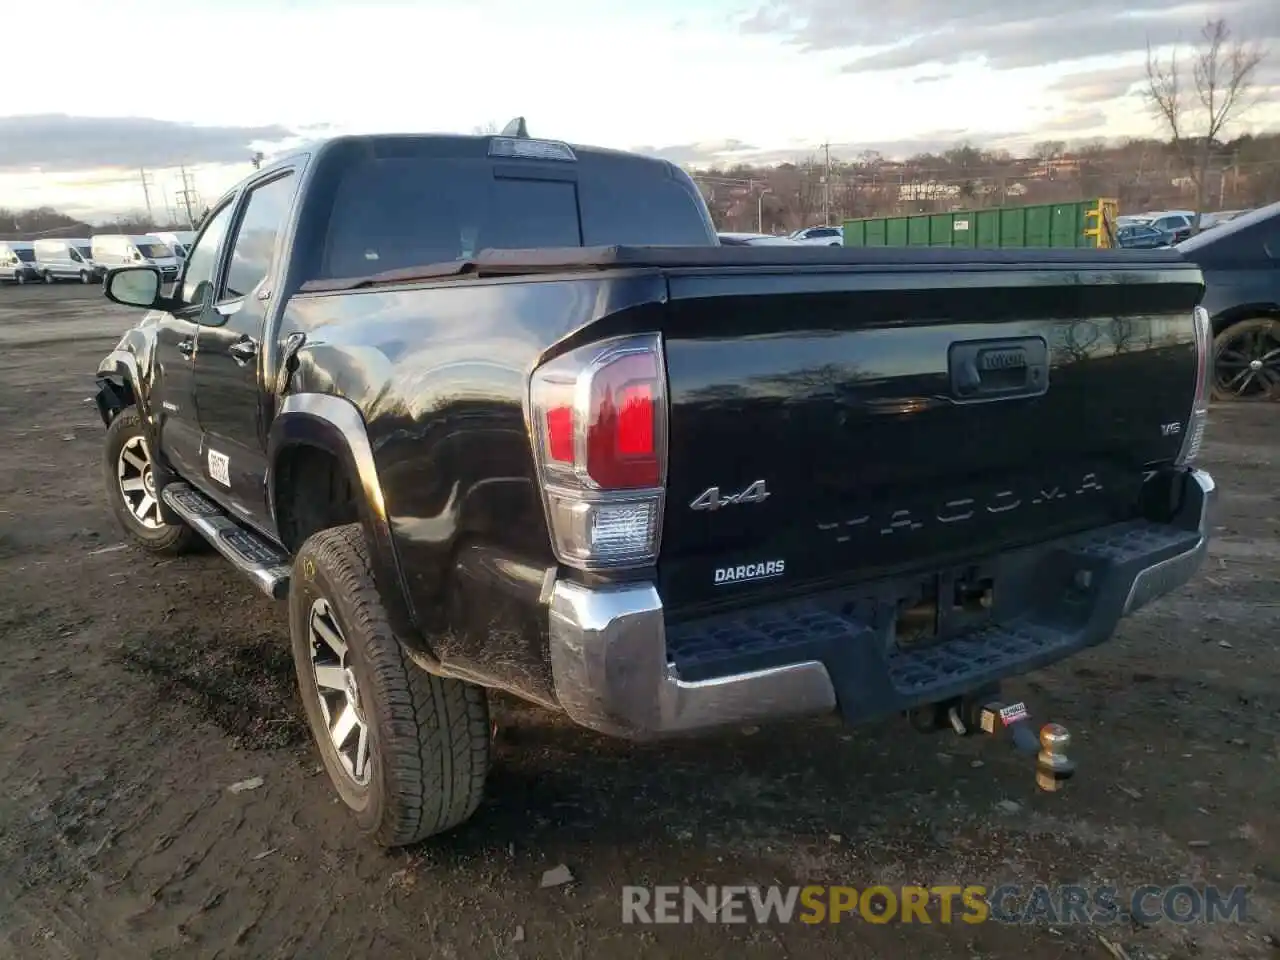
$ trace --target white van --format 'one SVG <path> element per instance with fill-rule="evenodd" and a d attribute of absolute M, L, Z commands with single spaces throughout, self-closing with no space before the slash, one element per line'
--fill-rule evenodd
<path fill-rule="evenodd" d="M 71 239 L 59 239 L 45 238 L 34 241 L 34 247 L 36 268 L 46 283 L 52 283 L 60 279 L 77 279 L 86 284 L 100 280 L 105 271 L 93 261 L 90 240 L 77 238 Z"/>
<path fill-rule="evenodd" d="M 195 231 L 187 231 L 165 232 L 157 231 L 152 234 L 166 243 L 180 260 L 185 260 L 188 254 L 190 246 L 194 243 Z"/>
<path fill-rule="evenodd" d="M 32 280 L 39 279 L 40 275 L 36 268 L 33 244 L 28 241 L 0 241 L 0 280 L 22 284 Z"/>
<path fill-rule="evenodd" d="M 176 280 L 181 264 L 167 244 L 153 235 L 100 234 L 91 238 L 92 259 L 96 264 L 105 269 L 122 266 L 150 265 L 159 269 L 163 284 Z"/>

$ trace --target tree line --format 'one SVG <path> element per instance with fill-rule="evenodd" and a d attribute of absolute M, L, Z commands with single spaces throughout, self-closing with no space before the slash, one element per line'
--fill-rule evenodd
<path fill-rule="evenodd" d="M 167 223 L 150 220 L 143 216 L 134 215 L 116 218 L 96 226 L 47 206 L 22 210 L 0 207 L 0 240 L 48 238 L 86 238 L 106 232 L 139 235 L 158 231 L 181 231 L 189 229 L 187 223 Z"/>
<path fill-rule="evenodd" d="M 898 161 L 868 150 L 849 160 L 833 158 L 829 170 L 824 160 L 815 156 L 800 162 L 766 166 L 741 164 L 693 172 L 719 230 L 782 233 L 831 220 L 953 211 L 1012 205 L 1064 202 L 1101 197 L 1118 199 L 1122 213 L 1164 209 L 1227 210 L 1252 208 L 1280 199 L 1280 134 L 1248 135 L 1215 144 L 1199 180 L 1190 176 L 1178 146 L 1170 140 L 1132 139 L 1115 145 L 1099 140 L 1071 146 L 1061 141 L 1041 141 L 1025 157 L 964 142 L 940 153 L 923 153 Z"/>

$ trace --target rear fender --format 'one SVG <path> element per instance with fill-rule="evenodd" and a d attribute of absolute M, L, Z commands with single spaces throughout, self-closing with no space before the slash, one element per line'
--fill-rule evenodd
<path fill-rule="evenodd" d="M 353 403 L 343 398 L 326 394 L 300 393 L 285 397 L 270 428 L 267 453 L 269 467 L 266 480 L 273 525 L 279 524 L 279 466 L 285 453 L 298 445 L 318 448 L 333 456 L 343 467 L 352 483 L 379 593 L 396 633 L 419 654 L 434 660 L 424 640 L 413 610 L 391 534 L 381 487 L 363 417 Z"/>

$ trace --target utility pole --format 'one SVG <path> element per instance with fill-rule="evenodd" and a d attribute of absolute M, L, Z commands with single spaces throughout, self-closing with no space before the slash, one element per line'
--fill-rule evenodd
<path fill-rule="evenodd" d="M 824 226 L 830 226 L 830 181 L 831 175 L 830 144 L 827 142 L 822 145 L 825 157 L 825 170 L 823 180 L 824 189 L 823 194 L 824 222 Z"/>
<path fill-rule="evenodd" d="M 148 221 L 154 226 L 155 223 L 150 194 L 150 178 L 145 168 L 140 167 L 139 170 L 147 213 Z"/>
<path fill-rule="evenodd" d="M 185 209 L 189 226 L 194 228 L 195 220 L 193 209 L 193 198 L 195 193 L 192 181 L 187 169 L 183 164 L 180 168 L 180 173 L 182 184 L 182 190 L 178 193 L 179 201 Z"/>

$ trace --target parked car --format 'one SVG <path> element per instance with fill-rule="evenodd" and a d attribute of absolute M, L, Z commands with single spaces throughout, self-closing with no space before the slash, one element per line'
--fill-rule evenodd
<path fill-rule="evenodd" d="M 999 683 L 1108 640 L 1120 619 L 1189 579 L 1206 553 L 1214 481 L 1194 464 L 1206 418 L 1208 334 L 1200 270 L 1171 251 L 895 249 L 864 251 L 721 244 L 692 178 L 667 161 L 519 136 L 339 137 L 258 171 L 213 205 L 171 294 L 153 264 L 112 269 L 104 286 L 109 300 L 150 310 L 98 365 L 105 495 L 127 536 L 152 553 L 179 553 L 203 537 L 268 596 L 287 600 L 293 654 L 307 719 L 334 789 L 366 834 L 396 847 L 462 823 L 480 806 L 491 749 L 487 690 L 509 691 L 605 735 L 645 740 L 837 710 L 851 724 L 908 712 L 920 729 L 996 733 L 1024 751 L 1041 787 L 1055 790 L 1072 771 L 1062 727 L 1032 728 L 1024 703 L 999 703 Z"/>
<path fill-rule="evenodd" d="M 843 246 L 843 228 L 839 226 L 818 226 L 799 230 L 792 234 L 790 238 L 799 244 L 821 246 Z"/>
<path fill-rule="evenodd" d="M 1177 245 L 1178 252 L 1201 268 L 1207 285 L 1203 303 L 1210 315 L 1214 337 L 1213 397 L 1218 400 L 1253 400 L 1280 399 L 1280 202 L 1242 215 Z"/>
<path fill-rule="evenodd" d="M 1195 211 L 1162 211 L 1145 215 L 1149 218 L 1146 225 L 1169 235 L 1175 244 L 1191 236 L 1192 231 L 1196 216 Z"/>
<path fill-rule="evenodd" d="M 739 246 L 799 246 L 798 242 L 787 237 L 756 233 L 743 233 L 723 232 L 718 234 L 719 241 L 722 245 Z"/>
<path fill-rule="evenodd" d="M 41 279 L 35 263 L 34 243 L 28 241 L 0 241 L 0 280 L 20 284 Z"/>
<path fill-rule="evenodd" d="M 78 279 L 81 283 L 88 284 L 102 279 L 106 269 L 93 261 L 90 239 L 58 239 L 42 238 L 34 242 L 35 264 L 40 277 L 47 283 L 52 283 L 60 279 Z"/>
<path fill-rule="evenodd" d="M 98 234 L 91 238 L 91 248 L 93 261 L 107 269 L 118 266 L 144 264 L 156 266 L 165 284 L 177 279 L 180 262 L 168 245 L 157 237 L 148 235 Z"/>
<path fill-rule="evenodd" d="M 1167 248 L 1172 246 L 1172 235 L 1147 224 L 1129 224 L 1118 228 L 1115 233 L 1116 245 L 1122 248 L 1135 249 L 1150 249 Z"/>

